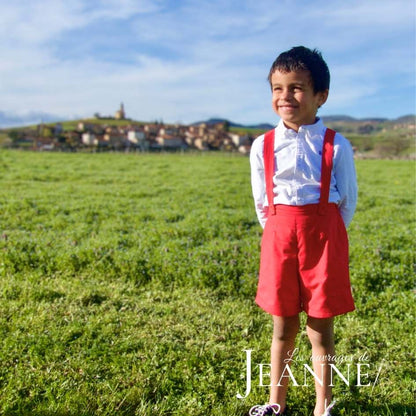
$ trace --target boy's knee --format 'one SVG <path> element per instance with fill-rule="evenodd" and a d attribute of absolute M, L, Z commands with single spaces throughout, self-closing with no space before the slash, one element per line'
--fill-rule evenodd
<path fill-rule="evenodd" d="M 320 347 L 325 349 L 329 349 L 333 347 L 334 340 L 332 334 L 326 334 L 308 333 L 308 337 L 310 342 L 313 347 Z"/>
<path fill-rule="evenodd" d="M 308 317 L 307 330 L 308 337 L 312 345 L 321 346 L 327 348 L 331 347 L 334 341 L 333 330 L 333 318 L 325 319 L 317 319 Z"/>
<path fill-rule="evenodd" d="M 299 330 L 299 319 L 298 315 L 291 317 L 274 317 L 273 338 L 277 341 L 289 341 L 294 340 Z"/>

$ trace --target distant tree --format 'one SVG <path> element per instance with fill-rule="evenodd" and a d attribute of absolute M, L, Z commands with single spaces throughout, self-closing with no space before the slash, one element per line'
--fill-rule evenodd
<path fill-rule="evenodd" d="M 403 137 L 399 137 L 394 140 L 393 141 L 393 147 L 395 155 L 397 156 L 401 154 L 410 147 L 411 143 L 411 139 Z"/>
<path fill-rule="evenodd" d="M 374 126 L 370 124 L 366 124 L 361 126 L 358 128 L 358 133 L 361 134 L 371 134 L 374 130 Z"/>
<path fill-rule="evenodd" d="M 384 140 L 376 144 L 375 147 L 376 154 L 380 157 L 395 157 L 399 156 L 410 147 L 411 141 L 410 139 L 402 137 L 395 138 Z"/>
<path fill-rule="evenodd" d="M 53 129 L 47 126 L 44 126 L 43 131 L 43 132 L 42 136 L 46 138 L 52 138 L 53 136 Z"/>
<path fill-rule="evenodd" d="M 361 143 L 361 151 L 368 151 L 373 149 L 374 145 L 372 138 L 367 136 L 368 137 L 363 137 Z"/>
<path fill-rule="evenodd" d="M 8 135 L 10 139 L 13 143 L 15 143 L 19 140 L 21 135 L 20 134 L 17 130 L 13 130 L 9 131 Z"/>

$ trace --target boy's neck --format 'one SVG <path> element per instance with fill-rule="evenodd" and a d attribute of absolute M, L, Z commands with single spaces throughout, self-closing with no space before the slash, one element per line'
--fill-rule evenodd
<path fill-rule="evenodd" d="M 284 125 L 287 129 L 293 130 L 297 133 L 301 127 L 306 127 L 315 125 L 320 119 L 319 117 L 315 117 L 315 119 L 313 123 L 298 125 L 289 123 L 289 125 L 284 121 L 282 119 L 282 121 Z"/>

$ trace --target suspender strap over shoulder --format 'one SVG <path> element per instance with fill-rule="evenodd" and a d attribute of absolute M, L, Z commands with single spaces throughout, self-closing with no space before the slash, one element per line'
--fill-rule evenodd
<path fill-rule="evenodd" d="M 274 197 L 273 188 L 273 178 L 275 170 L 274 144 L 275 130 L 274 129 L 265 133 L 263 149 L 264 167 L 265 175 L 266 191 L 269 207 L 269 215 L 275 215 Z"/>
<path fill-rule="evenodd" d="M 333 130 L 327 128 L 325 133 L 322 151 L 321 174 L 320 195 L 318 211 L 319 214 L 324 215 L 328 204 L 332 169 L 333 165 L 333 145 L 336 132 Z M 275 215 L 276 211 L 274 203 L 273 178 L 275 171 L 274 138 L 275 134 L 275 129 L 269 131 L 265 134 L 264 141 L 263 151 L 266 192 L 269 208 L 269 215 Z"/>
<path fill-rule="evenodd" d="M 334 139 L 336 132 L 333 130 L 327 128 L 325 133 L 323 147 L 322 152 L 321 175 L 321 185 L 319 207 L 318 213 L 322 215 L 325 214 L 328 203 L 329 197 L 330 187 L 331 175 L 333 164 L 333 147 Z"/>

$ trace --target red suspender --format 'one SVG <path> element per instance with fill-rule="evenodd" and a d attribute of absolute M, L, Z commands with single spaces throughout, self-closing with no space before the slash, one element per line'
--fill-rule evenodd
<path fill-rule="evenodd" d="M 275 215 L 274 197 L 273 188 L 273 178 L 275 170 L 274 145 L 274 139 L 275 133 L 274 129 L 265 133 L 263 149 L 264 166 L 266 187 L 266 192 L 269 206 L 268 215 Z"/>
<path fill-rule="evenodd" d="M 332 168 L 333 164 L 333 144 L 336 131 L 327 128 L 325 134 L 322 152 L 321 173 L 321 187 L 318 214 L 324 214 L 328 203 Z M 265 134 L 263 152 L 265 176 L 266 188 L 266 192 L 269 205 L 269 215 L 274 215 L 276 211 L 274 203 L 273 182 L 273 178 L 275 170 L 274 143 L 274 137 L 275 129 L 269 131 Z"/>
<path fill-rule="evenodd" d="M 319 206 L 319 214 L 324 214 L 328 203 L 329 197 L 330 185 L 332 168 L 333 164 L 333 145 L 334 139 L 336 132 L 333 130 L 327 128 L 325 133 L 323 147 L 322 151 L 321 174 L 321 186 Z"/>

